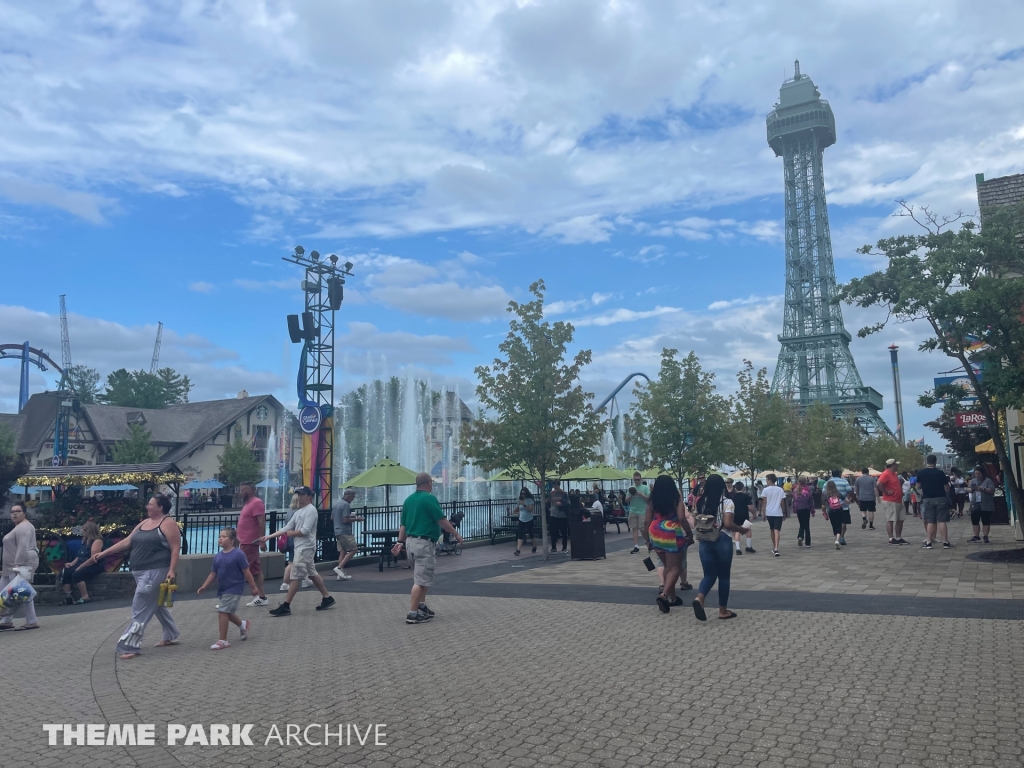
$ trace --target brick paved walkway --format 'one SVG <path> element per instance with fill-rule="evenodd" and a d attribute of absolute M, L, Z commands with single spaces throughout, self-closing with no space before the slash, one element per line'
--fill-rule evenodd
<path fill-rule="evenodd" d="M 883 535 L 851 530 L 849 547 L 836 553 L 820 521 L 812 551 L 797 550 L 787 521 L 783 558 L 769 557 L 763 523 L 756 532 L 759 554 L 736 561 L 737 620 L 697 622 L 688 608 L 661 615 L 650 601 L 654 582 L 620 536 L 609 535 L 609 559 L 590 563 L 510 559 L 500 545 L 445 564 L 438 594 L 429 600 L 438 618 L 421 627 L 403 624 L 407 578 L 360 568 L 352 582 L 330 582 L 340 604 L 330 612 L 314 613 L 315 594 L 302 592 L 289 619 L 271 619 L 264 609 L 240 609 L 255 622 L 251 639 L 217 654 L 207 649 L 217 634 L 212 599 L 180 600 L 173 610 L 182 632 L 182 646 L 155 650 L 159 631 L 149 630 L 141 659 L 113 663 L 113 644 L 128 613 L 124 606 L 43 615 L 41 631 L 2 634 L 5 755 L 13 766 L 292 766 L 465 766 L 495 768 L 542 766 L 956 766 L 1020 766 L 1024 761 L 1019 735 L 1024 707 L 1024 634 L 1020 620 L 958 617 L 953 605 L 1016 605 L 1023 566 L 1004 566 L 1010 594 L 995 594 L 1004 573 L 994 565 L 966 560 L 966 544 L 948 552 L 886 547 Z M 161 738 L 168 723 L 253 723 L 253 747 L 47 747 L 43 723 L 156 723 Z M 281 747 L 262 743 L 271 724 L 387 723 L 387 747 Z M 866 600 L 860 585 L 881 571 L 890 581 L 876 586 L 890 613 L 874 614 L 847 609 Z M 784 591 L 820 601 L 816 610 L 756 609 Z M 971 568 L 992 581 L 990 600 L 960 601 Z M 906 615 L 924 603 L 951 606 L 948 615 Z M 936 574 L 956 574 L 955 585 L 940 584 L 926 599 Z M 546 599 L 515 596 L 543 589 Z M 908 541 L 921 540 L 910 523 Z"/>

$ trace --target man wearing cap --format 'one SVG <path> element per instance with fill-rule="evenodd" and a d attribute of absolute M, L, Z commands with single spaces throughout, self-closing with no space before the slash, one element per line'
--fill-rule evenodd
<path fill-rule="evenodd" d="M 633 548 L 630 553 L 639 553 L 639 542 L 640 530 L 646 516 L 646 507 L 650 494 L 650 487 L 642 481 L 642 474 L 638 471 L 633 473 L 633 485 L 629 490 L 629 500 L 628 527 L 633 533 Z"/>
<path fill-rule="evenodd" d="M 300 486 L 293 492 L 298 496 L 300 505 L 282 529 L 264 536 L 259 540 L 265 542 L 286 533 L 293 543 L 293 558 L 291 566 L 289 586 L 285 601 L 276 608 L 269 611 L 270 616 L 278 617 L 291 616 L 290 606 L 303 580 L 309 578 L 322 595 L 321 604 L 315 608 L 318 612 L 333 607 L 336 601 L 329 593 L 314 564 L 318 515 L 316 508 L 312 503 L 313 493 L 308 486 Z"/>
<path fill-rule="evenodd" d="M 407 624 L 425 623 L 436 615 L 425 603 L 426 592 L 433 585 L 436 562 L 436 543 L 441 534 L 442 529 L 454 537 L 459 544 L 463 543 L 463 538 L 446 518 L 436 498 L 432 493 L 432 479 L 429 473 L 421 472 L 416 477 L 416 491 L 406 499 L 403 505 L 398 539 L 391 552 L 397 557 L 404 547 L 413 568 L 413 583 L 410 606 L 406 619 Z"/>
<path fill-rule="evenodd" d="M 902 537 L 902 531 L 906 513 L 902 500 L 903 483 L 897 474 L 899 463 L 894 459 L 887 459 L 886 464 L 886 469 L 879 477 L 876 483 L 880 498 L 880 511 L 885 515 L 888 539 L 890 545 L 900 545 L 908 543 Z"/>

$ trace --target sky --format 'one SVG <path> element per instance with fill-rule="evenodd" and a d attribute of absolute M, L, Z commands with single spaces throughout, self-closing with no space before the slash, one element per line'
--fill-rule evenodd
<path fill-rule="evenodd" d="M 583 383 L 600 400 L 634 370 L 655 375 L 663 346 L 696 353 L 728 394 L 745 358 L 774 371 L 781 329 L 784 274 L 782 166 L 765 142 L 765 121 L 796 58 L 834 109 L 838 141 L 824 153 L 825 178 L 837 278 L 844 281 L 879 268 L 879 261 L 855 253 L 859 246 L 914 229 L 911 221 L 893 216 L 899 199 L 946 214 L 976 215 L 975 173 L 993 177 L 1024 172 L 1024 5 L 1017 0 L 987 2 L 836 0 L 794 6 L 780 2 L 575 0 L 349 1 L 252 0 L 135 2 L 126 0 L 29 4 L 0 0 L 0 343 L 30 342 L 60 360 L 58 295 L 67 294 L 72 360 L 101 370 L 149 368 L 158 321 L 164 324 L 161 362 L 193 377 L 193 400 L 268 392 L 293 405 L 297 349 L 289 343 L 284 315 L 301 309 L 300 270 L 280 260 L 298 244 L 354 263 L 338 325 L 338 381 L 344 391 L 374 376 L 414 373 L 474 401 L 475 367 L 492 361 L 507 329 L 506 303 L 527 298 L 530 282 L 546 281 L 549 318 L 572 321 L 578 346 L 594 353 Z M 859 372 L 885 399 L 884 418 L 895 426 L 888 345 L 899 344 L 907 435 L 940 445 L 916 399 L 953 361 L 916 350 L 927 329 L 898 324 L 864 340 L 855 331 L 880 319 L 879 312 L 843 307 Z M 18 364 L 0 361 L 0 412 L 17 408 Z M 32 392 L 54 387 L 54 376 L 32 369 Z"/>

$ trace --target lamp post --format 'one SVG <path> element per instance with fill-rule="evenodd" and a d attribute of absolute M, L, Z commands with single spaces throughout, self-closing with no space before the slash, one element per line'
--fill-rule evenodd
<path fill-rule="evenodd" d="M 896 432 L 897 439 L 901 447 L 905 447 L 906 443 L 905 436 L 900 381 L 900 377 L 898 361 L 898 346 L 894 344 L 889 347 L 893 377 L 894 391 L 894 400 L 896 412 L 897 425 Z"/>

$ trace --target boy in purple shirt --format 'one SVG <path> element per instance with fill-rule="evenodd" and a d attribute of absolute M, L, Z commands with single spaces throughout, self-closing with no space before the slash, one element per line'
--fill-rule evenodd
<path fill-rule="evenodd" d="M 220 650 L 231 647 L 227 637 L 229 621 L 239 627 L 241 640 L 246 640 L 251 626 L 250 620 L 241 620 L 236 611 L 244 590 L 245 582 L 255 592 L 256 587 L 248 563 L 247 557 L 238 547 L 239 542 L 234 528 L 226 527 L 219 532 L 219 544 L 222 551 L 215 555 L 210 573 L 204 582 L 197 590 L 197 594 L 202 594 L 212 583 L 216 579 L 218 583 L 218 604 L 216 608 L 218 615 L 220 639 L 211 646 L 211 650 Z"/>

